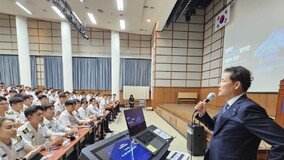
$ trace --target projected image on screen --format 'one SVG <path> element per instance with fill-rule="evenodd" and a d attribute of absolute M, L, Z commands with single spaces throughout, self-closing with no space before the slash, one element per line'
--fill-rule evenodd
<path fill-rule="evenodd" d="M 272 1 L 261 0 L 257 1 L 257 6 L 254 0 L 249 0 L 245 1 L 235 1 L 231 9 L 231 22 L 225 27 L 225 34 L 223 58 L 223 69 L 232 66 L 242 65 L 250 70 L 254 79 L 251 87 L 248 91 L 252 92 L 277 92 L 279 87 L 280 80 L 284 78 L 284 20 L 284 15 L 281 11 L 284 5 L 284 1 L 270 0 Z"/>

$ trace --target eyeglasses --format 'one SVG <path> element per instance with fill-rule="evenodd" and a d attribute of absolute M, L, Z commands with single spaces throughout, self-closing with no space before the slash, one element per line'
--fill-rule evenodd
<path fill-rule="evenodd" d="M 9 105 L 9 103 L 5 102 L 1 102 L 0 105 L 2 106 Z"/>

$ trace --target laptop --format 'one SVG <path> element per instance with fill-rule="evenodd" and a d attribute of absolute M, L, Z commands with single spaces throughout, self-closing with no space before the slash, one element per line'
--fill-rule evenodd
<path fill-rule="evenodd" d="M 137 108 L 124 111 L 126 121 L 130 137 L 153 154 L 155 155 L 167 142 L 164 139 L 157 135 L 152 131 L 148 129 L 147 128 L 145 120 L 141 106 Z"/>

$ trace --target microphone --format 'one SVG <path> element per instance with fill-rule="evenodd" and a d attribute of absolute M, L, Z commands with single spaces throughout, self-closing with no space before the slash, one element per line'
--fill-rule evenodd
<path fill-rule="evenodd" d="M 213 92 L 210 92 L 207 96 L 203 101 L 203 102 L 207 103 L 214 99 L 216 96 L 217 95 Z M 195 123 L 194 120 L 194 114 L 198 111 L 196 110 L 195 110 L 192 115 L 192 122 Z"/>
<path fill-rule="evenodd" d="M 213 100 L 216 96 L 217 95 L 213 92 L 210 92 L 206 98 L 205 100 L 204 98 L 204 102 L 208 103 L 209 101 Z"/>

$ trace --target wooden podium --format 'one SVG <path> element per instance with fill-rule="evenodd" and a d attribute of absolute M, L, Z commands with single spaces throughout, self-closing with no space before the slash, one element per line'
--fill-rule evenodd
<path fill-rule="evenodd" d="M 284 80 L 283 78 L 280 82 L 280 86 L 278 96 L 278 98 L 276 112 L 275 119 L 278 124 L 284 128 Z"/>

